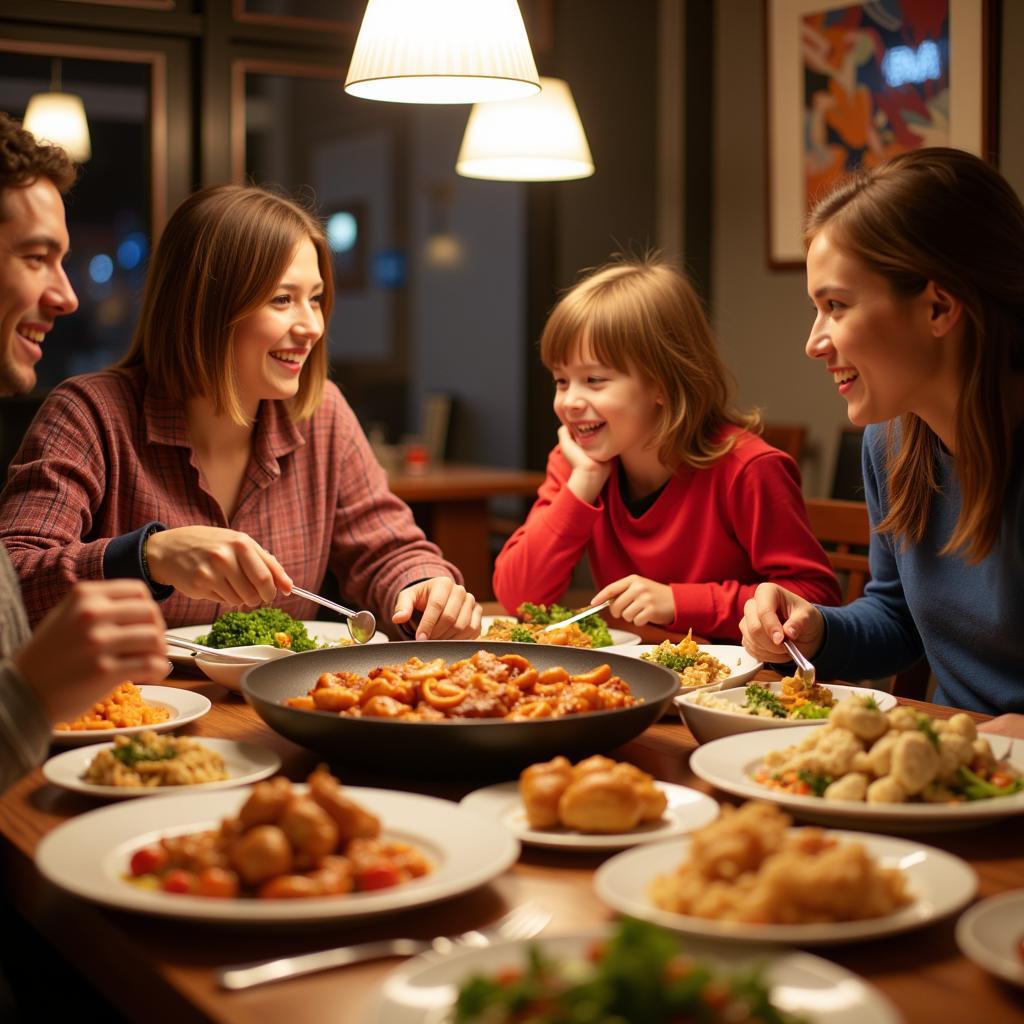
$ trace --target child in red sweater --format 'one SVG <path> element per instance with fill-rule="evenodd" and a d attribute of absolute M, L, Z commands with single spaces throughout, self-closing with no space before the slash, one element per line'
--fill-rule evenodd
<path fill-rule="evenodd" d="M 613 262 L 579 283 L 555 306 L 541 338 L 541 358 L 555 378 L 554 409 L 562 425 L 538 497 L 524 525 L 512 535 L 496 559 L 494 592 L 508 610 L 525 601 L 548 603 L 563 595 L 578 559 L 586 552 L 598 588 L 592 603 L 611 600 L 610 615 L 639 626 L 650 623 L 711 638 L 738 640 L 744 605 L 760 582 L 773 581 L 817 604 L 840 604 L 841 594 L 826 555 L 812 533 L 801 494 L 799 471 L 793 459 L 758 438 L 759 414 L 742 412 L 730 401 L 731 379 L 717 352 L 704 311 L 690 284 L 678 271 L 655 259 Z"/>

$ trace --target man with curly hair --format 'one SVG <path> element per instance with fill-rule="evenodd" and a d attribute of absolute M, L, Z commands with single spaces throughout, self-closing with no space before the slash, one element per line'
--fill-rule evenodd
<path fill-rule="evenodd" d="M 0 544 L 0 792 L 46 756 L 52 722 L 75 718 L 121 681 L 154 682 L 166 676 L 168 666 L 163 638 L 164 619 L 142 580 L 106 580 L 76 584 L 30 634 L 15 572 Z M 76 179 L 76 168 L 61 148 L 40 143 L 15 120 L 0 111 L 0 395 L 23 394 L 33 390 L 43 342 L 58 316 L 74 312 L 79 302 L 62 266 L 69 247 L 63 196 Z"/>

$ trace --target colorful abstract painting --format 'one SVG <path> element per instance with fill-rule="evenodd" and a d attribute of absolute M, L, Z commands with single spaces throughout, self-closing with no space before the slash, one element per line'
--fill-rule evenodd
<path fill-rule="evenodd" d="M 875 0 L 804 14 L 799 28 L 803 70 L 804 168 L 805 195 L 808 207 L 853 168 L 875 165 L 901 152 L 924 146 L 950 145 L 950 35 L 949 0 Z"/>

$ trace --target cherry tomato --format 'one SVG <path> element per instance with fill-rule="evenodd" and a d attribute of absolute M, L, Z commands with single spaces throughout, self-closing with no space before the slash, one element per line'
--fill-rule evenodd
<path fill-rule="evenodd" d="M 370 890 L 387 888 L 399 884 L 401 877 L 400 873 L 394 866 L 387 864 L 380 864 L 366 869 L 357 876 L 357 887 L 361 890 Z"/>
<path fill-rule="evenodd" d="M 166 892 L 180 894 L 190 894 L 196 891 L 197 879 L 194 873 L 181 869 L 173 869 L 164 876 L 161 881 L 161 888 Z"/>
<path fill-rule="evenodd" d="M 137 877 L 148 874 L 154 874 L 159 872 L 167 862 L 168 857 L 166 851 L 160 846 L 148 846 L 137 851 L 132 856 L 130 862 L 130 870 L 133 876 Z"/>

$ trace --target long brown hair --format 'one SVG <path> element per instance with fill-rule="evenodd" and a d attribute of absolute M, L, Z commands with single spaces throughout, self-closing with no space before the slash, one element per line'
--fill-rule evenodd
<path fill-rule="evenodd" d="M 1012 405 L 1011 374 L 1024 369 L 1024 207 L 1009 183 L 984 162 L 966 152 L 947 148 L 926 148 L 905 153 L 847 180 L 811 211 L 805 234 L 807 245 L 826 226 L 832 242 L 888 281 L 897 297 L 918 296 L 930 280 L 962 302 L 965 322 L 961 369 L 962 384 L 955 414 L 955 463 L 961 489 L 961 507 L 956 527 L 941 553 L 963 552 L 972 563 L 982 560 L 999 540 L 1005 496 L 1011 473 L 1012 439 L 1016 418 Z M 888 424 L 887 451 L 889 512 L 877 528 L 911 543 L 923 540 L 935 492 L 939 440 L 926 423 L 913 413 L 902 415 L 898 441 L 894 423 Z"/>
<path fill-rule="evenodd" d="M 550 370 L 567 362 L 585 341 L 597 360 L 624 373 L 635 372 L 664 395 L 652 441 L 661 462 L 672 469 L 683 463 L 695 469 L 710 466 L 734 447 L 736 436 L 723 437 L 721 427 L 727 423 L 756 431 L 761 423 L 758 412 L 741 412 L 732 402 L 733 379 L 717 350 L 704 308 L 686 277 L 656 256 L 617 259 L 597 269 L 567 292 L 555 306 L 545 326 L 540 343 L 542 361 Z"/>
<path fill-rule="evenodd" d="M 293 416 L 300 420 L 310 417 L 320 404 L 327 372 L 326 331 L 332 308 L 334 291 L 330 252 L 321 226 L 312 214 L 287 198 L 258 187 L 225 185 L 204 189 L 191 195 L 172 214 L 154 251 L 148 273 L 139 324 L 127 355 L 117 364 L 121 369 L 142 366 L 167 396 L 182 403 L 197 395 L 210 399 L 217 413 L 227 412 L 236 423 L 247 424 L 238 392 L 233 350 L 236 325 L 270 299 L 301 242 L 308 238 L 314 245 L 324 286 L 321 304 L 326 334 L 315 344 L 301 371 L 297 395 L 289 404 Z"/>

